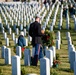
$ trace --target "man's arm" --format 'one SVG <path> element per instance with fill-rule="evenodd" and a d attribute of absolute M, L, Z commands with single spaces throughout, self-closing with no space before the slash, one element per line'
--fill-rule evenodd
<path fill-rule="evenodd" d="M 44 30 L 41 29 L 41 25 L 38 25 L 38 36 L 43 36 L 44 34 Z"/>

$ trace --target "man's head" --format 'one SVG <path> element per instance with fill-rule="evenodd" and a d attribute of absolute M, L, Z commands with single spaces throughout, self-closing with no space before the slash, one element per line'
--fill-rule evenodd
<path fill-rule="evenodd" d="M 35 19 L 35 21 L 40 22 L 40 18 L 41 20 L 40 16 L 36 16 Z"/>

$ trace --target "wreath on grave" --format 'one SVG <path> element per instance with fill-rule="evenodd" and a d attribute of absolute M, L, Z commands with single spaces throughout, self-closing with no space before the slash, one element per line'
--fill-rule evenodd
<path fill-rule="evenodd" d="M 42 38 L 43 46 L 47 46 L 50 47 L 54 45 L 55 44 L 54 41 L 54 32 L 52 32 L 49 30 L 45 30 L 45 34 Z"/>
<path fill-rule="evenodd" d="M 53 63 L 53 67 L 59 68 L 58 67 L 58 66 L 60 63 L 60 61 L 58 60 L 54 60 Z"/>

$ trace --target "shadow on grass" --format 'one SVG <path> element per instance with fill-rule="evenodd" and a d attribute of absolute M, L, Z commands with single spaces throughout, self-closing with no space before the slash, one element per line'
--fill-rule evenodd
<path fill-rule="evenodd" d="M 7 67 L 11 66 L 11 64 L 7 65 L 9 64 L 3 64 L 5 63 L 1 64 L 0 62 L 0 66 L 9 66 Z"/>
<path fill-rule="evenodd" d="M 63 71 L 73 73 L 74 71 L 68 68 L 59 68 L 59 71 Z"/>
<path fill-rule="evenodd" d="M 66 43 L 61 43 L 64 45 L 69 45 Z"/>
<path fill-rule="evenodd" d="M 5 66 L 5 64 L 0 64 L 0 66 Z"/>

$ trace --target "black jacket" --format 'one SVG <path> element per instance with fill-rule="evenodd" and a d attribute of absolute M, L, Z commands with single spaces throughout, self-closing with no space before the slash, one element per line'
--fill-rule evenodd
<path fill-rule="evenodd" d="M 29 34 L 32 38 L 32 45 L 34 46 L 36 44 L 42 44 L 41 38 L 43 35 L 41 32 L 41 24 L 36 21 L 34 22 L 31 24 L 30 23 Z"/>

